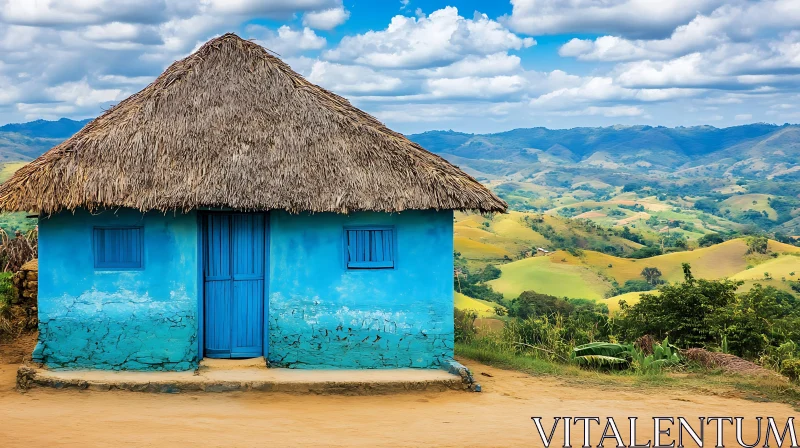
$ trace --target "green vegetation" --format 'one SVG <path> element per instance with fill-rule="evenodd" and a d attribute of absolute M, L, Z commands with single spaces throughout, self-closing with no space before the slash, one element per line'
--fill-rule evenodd
<path fill-rule="evenodd" d="M 704 235 L 698 239 L 698 245 L 701 247 L 707 247 L 724 242 L 724 237 L 717 233 L 710 233 L 705 235 Z"/>
<path fill-rule="evenodd" d="M 476 314 L 457 311 L 456 331 L 457 339 L 472 355 L 493 358 L 487 353 L 495 353 L 495 359 L 514 364 L 514 358 L 529 357 L 538 360 L 525 368 L 556 371 L 561 367 L 546 367 L 542 362 L 613 371 L 622 369 L 637 374 L 656 374 L 671 367 L 692 368 L 678 353 L 678 348 L 698 347 L 733 354 L 794 378 L 800 370 L 800 301 L 792 294 L 773 287 L 756 284 L 747 291 L 739 291 L 744 282 L 726 279 L 712 280 L 694 278 L 690 264 L 681 265 L 682 282 L 661 285 L 657 293 L 643 292 L 638 302 L 632 305 L 622 302 L 619 313 L 610 317 L 608 307 L 591 300 L 562 298 L 534 291 L 524 291 L 511 301 L 506 300 L 508 318 L 500 331 L 478 333 L 473 324 Z M 653 270 L 645 270 L 653 280 L 659 277 Z"/>
<path fill-rule="evenodd" d="M 659 372 L 664 368 L 679 364 L 681 360 L 678 349 L 669 343 L 666 337 L 662 343 L 654 342 L 651 347 L 647 347 L 648 353 L 642 348 L 633 343 L 625 344 L 602 342 L 589 343 L 574 348 L 571 355 L 571 360 L 581 366 L 596 368 L 628 368 L 641 373 L 648 373 Z"/>
<path fill-rule="evenodd" d="M 12 282 L 11 281 L 12 273 L 8 272 L 0 272 L 0 340 L 4 339 L 5 337 L 13 332 L 13 328 L 11 314 L 11 302 L 13 290 Z"/>

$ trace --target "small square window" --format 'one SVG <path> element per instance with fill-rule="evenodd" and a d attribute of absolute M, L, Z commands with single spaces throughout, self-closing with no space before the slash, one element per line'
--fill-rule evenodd
<path fill-rule="evenodd" d="M 94 267 L 98 269 L 135 269 L 142 268 L 143 262 L 143 227 L 94 227 L 93 234 Z"/>
<path fill-rule="evenodd" d="M 348 269 L 377 269 L 394 268 L 395 244 L 394 227 L 370 227 L 368 228 L 349 228 L 345 229 L 346 264 Z"/>

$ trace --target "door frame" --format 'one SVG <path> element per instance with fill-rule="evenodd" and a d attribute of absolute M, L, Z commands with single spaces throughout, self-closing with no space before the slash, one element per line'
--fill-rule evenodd
<path fill-rule="evenodd" d="M 268 359 L 269 349 L 269 304 L 270 240 L 271 215 L 268 211 L 260 212 L 247 212 L 232 210 L 196 210 L 197 240 L 197 287 L 198 295 L 197 308 L 198 312 L 197 327 L 198 362 L 205 358 L 205 287 L 204 274 L 206 251 L 205 225 L 204 220 L 207 215 L 216 214 L 260 214 L 264 216 L 264 261 L 263 266 L 264 272 L 262 330 L 262 356 Z"/>

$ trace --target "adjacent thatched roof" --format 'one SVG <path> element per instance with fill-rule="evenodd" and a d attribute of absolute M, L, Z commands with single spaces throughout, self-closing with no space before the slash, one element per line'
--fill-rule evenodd
<path fill-rule="evenodd" d="M 210 41 L 193 54 L 171 66 L 149 86 L 110 109 L 72 137 L 24 167 L 0 187 L 0 210 L 53 213 L 63 209 L 118 207 L 165 210 L 219 207 L 249 210 L 284 209 L 293 212 L 401 211 L 408 209 L 469 209 L 487 212 L 505 211 L 508 205 L 463 171 L 390 129 L 343 98 L 312 84 L 258 45 L 230 33 Z"/>

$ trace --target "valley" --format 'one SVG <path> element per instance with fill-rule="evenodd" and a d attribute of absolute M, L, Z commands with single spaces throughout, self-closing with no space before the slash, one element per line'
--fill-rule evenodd
<path fill-rule="evenodd" d="M 492 290 L 482 296 L 501 302 L 499 314 L 525 290 L 569 299 L 588 299 L 605 304 L 612 313 L 619 309 L 619 299 L 634 304 L 642 292 L 628 289 L 644 289 L 642 271 L 646 267 L 658 269 L 661 283 L 675 283 L 683 279 L 682 264 L 688 262 L 697 278 L 742 280 L 741 292 L 759 284 L 792 293 L 800 267 L 796 237 L 800 234 L 800 185 L 796 161 L 800 155 L 800 126 L 757 124 L 720 129 L 708 126 L 681 128 L 626 126 L 553 130 L 543 128 L 519 129 L 496 134 L 478 135 L 446 131 L 431 131 L 409 137 L 475 176 L 510 204 L 509 214 L 491 216 L 457 213 L 454 225 L 455 250 L 466 272 L 480 272 L 488 266 L 498 267 L 497 277 L 479 282 Z M 751 254 L 746 240 L 759 236 L 769 238 L 767 253 Z"/>

